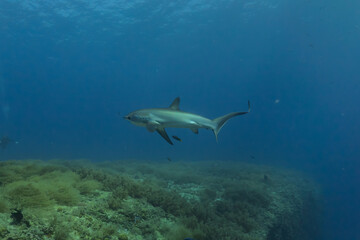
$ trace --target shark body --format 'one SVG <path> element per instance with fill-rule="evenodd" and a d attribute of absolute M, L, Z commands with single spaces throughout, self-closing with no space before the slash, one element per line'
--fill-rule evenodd
<path fill-rule="evenodd" d="M 197 134 L 199 128 L 210 129 L 214 132 L 217 141 L 218 139 L 218 134 L 226 122 L 231 118 L 236 116 L 245 114 L 250 112 L 250 102 L 248 102 L 248 111 L 244 112 L 234 112 L 212 120 L 202 116 L 195 114 L 187 112 L 182 111 L 179 109 L 180 99 L 181 98 L 177 97 L 168 108 L 157 108 L 141 109 L 130 113 L 123 118 L 129 120 L 133 124 L 139 126 L 145 127 L 150 132 L 157 131 L 169 144 L 174 145 L 166 132 L 165 128 L 188 128 Z"/>

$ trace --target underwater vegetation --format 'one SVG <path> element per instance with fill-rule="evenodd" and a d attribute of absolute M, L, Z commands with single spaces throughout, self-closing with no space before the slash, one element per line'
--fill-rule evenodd
<path fill-rule="evenodd" d="M 297 173 L 268 167 L 231 162 L 168 162 L 164 163 L 156 162 L 124 161 L 93 163 L 84 160 L 74 161 L 45 161 L 28 160 L 0 162 L 0 239 L 118 239 L 122 240 L 161 239 L 182 240 L 186 238 L 200 239 L 279 240 L 316 239 L 320 208 L 319 204 L 320 200 L 319 189 L 312 181 Z"/>

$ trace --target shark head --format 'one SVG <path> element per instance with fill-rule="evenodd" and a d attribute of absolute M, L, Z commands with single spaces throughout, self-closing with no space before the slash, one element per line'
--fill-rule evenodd
<path fill-rule="evenodd" d="M 149 117 L 148 114 L 144 113 L 143 111 L 139 110 L 140 111 L 136 111 L 132 112 L 125 116 L 123 118 L 129 121 L 133 124 L 139 126 L 143 126 L 143 127 L 147 125 L 149 121 Z"/>

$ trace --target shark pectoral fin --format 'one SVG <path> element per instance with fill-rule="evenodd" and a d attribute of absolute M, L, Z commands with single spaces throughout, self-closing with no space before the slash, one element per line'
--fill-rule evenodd
<path fill-rule="evenodd" d="M 153 125 L 146 125 L 146 129 L 150 132 L 154 132 L 156 129 L 157 128 Z"/>
<path fill-rule="evenodd" d="M 146 129 L 150 132 L 154 132 L 160 125 L 159 123 L 154 121 L 155 122 L 150 122 L 146 125 Z"/>
<path fill-rule="evenodd" d="M 169 144 L 173 145 L 173 144 L 169 137 L 164 128 L 157 128 L 156 130 Z"/>
<path fill-rule="evenodd" d="M 190 128 L 190 129 L 193 133 L 198 134 L 199 130 L 198 132 L 198 128 Z"/>

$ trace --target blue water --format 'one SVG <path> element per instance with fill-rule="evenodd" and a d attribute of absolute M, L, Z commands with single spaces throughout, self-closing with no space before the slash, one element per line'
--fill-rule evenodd
<path fill-rule="evenodd" d="M 360 239 L 360 195 L 359 191 L 360 171 L 360 94 L 360 1 L 308 0 L 287 1 L 283 0 L 199 0 L 177 1 L 51 0 L 0 0 L 0 135 L 7 135 L 20 143 L 11 145 L 0 153 L 0 159 L 57 158 L 69 159 L 86 158 L 101 161 L 127 158 L 166 161 L 167 156 L 183 160 L 215 159 L 221 161 L 229 159 L 285 167 L 300 170 L 313 177 L 322 186 L 324 197 L 323 239 L 332 240 L 338 239 L 349 240 Z M 219 134 L 219 144 L 211 131 L 201 130 L 198 136 L 185 129 L 168 129 L 169 134 L 180 136 L 184 142 L 170 146 L 157 133 L 150 133 L 123 120 L 121 116 L 140 108 L 168 106 L 177 95 L 181 97 L 180 109 L 214 118 L 233 111 L 246 111 L 248 99 L 252 105 L 252 112 L 229 121 Z"/>

